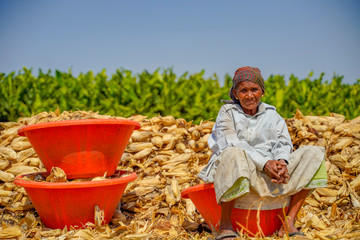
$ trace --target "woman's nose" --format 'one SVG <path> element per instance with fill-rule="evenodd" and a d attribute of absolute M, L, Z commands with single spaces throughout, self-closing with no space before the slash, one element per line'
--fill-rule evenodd
<path fill-rule="evenodd" d="M 248 91 L 245 96 L 248 98 L 252 98 L 254 96 L 252 92 L 250 91 Z"/>

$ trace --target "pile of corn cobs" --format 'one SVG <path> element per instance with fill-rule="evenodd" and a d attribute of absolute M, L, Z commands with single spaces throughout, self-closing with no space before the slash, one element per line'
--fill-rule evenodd
<path fill-rule="evenodd" d="M 83 229 L 50 229 L 43 225 L 24 189 L 15 185 L 13 181 L 16 176 L 29 173 L 46 171 L 26 137 L 17 136 L 17 131 L 21 126 L 44 122 L 76 119 L 123 118 L 100 115 L 98 113 L 81 111 L 61 113 L 58 109 L 54 112 L 44 112 L 29 118 L 22 118 L 15 122 L 0 123 L 0 216 L 2 220 L 0 231 L 0 238 L 35 239 L 51 238 L 62 239 L 78 238 L 85 239 L 206 239 L 213 235 L 190 199 L 181 199 L 181 190 L 202 182 L 196 176 L 206 164 L 211 154 L 206 142 L 215 122 L 205 121 L 195 125 L 183 119 L 175 119 L 171 116 L 159 116 L 150 118 L 138 115 L 127 118 L 140 122 L 142 127 L 138 130 L 134 131 L 119 164 L 118 169 L 137 172 L 138 179 L 130 182 L 109 225 L 104 225 L 95 220 L 100 217 L 94 215 L 95 223 Z M 294 117 L 286 120 L 295 148 L 305 145 L 317 145 L 326 147 L 326 161 L 328 172 L 328 187 L 315 190 L 308 198 L 298 217 L 296 224 L 311 239 L 360 239 L 360 175 L 360 117 L 347 121 L 342 115 L 334 114 L 327 116 L 304 116 L 298 110 Z M 274 235 L 268 238 L 278 238 Z M 250 238 L 243 234 L 243 238 Z"/>

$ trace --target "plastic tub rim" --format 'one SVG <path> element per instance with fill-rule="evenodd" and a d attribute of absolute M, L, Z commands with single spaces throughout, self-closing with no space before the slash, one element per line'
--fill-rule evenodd
<path fill-rule="evenodd" d="M 189 187 L 185 189 L 181 192 L 181 197 L 184 198 L 189 199 L 190 197 L 188 195 L 189 193 L 196 192 L 200 190 L 204 190 L 209 189 L 214 187 L 214 183 L 202 183 L 204 184 L 200 184 L 190 187 Z"/>
<path fill-rule="evenodd" d="M 17 176 L 14 181 L 15 184 L 24 187 L 28 188 L 47 189 L 65 189 L 84 188 L 88 188 L 105 186 L 116 185 L 133 181 L 138 178 L 136 172 L 118 170 L 114 173 L 123 172 L 123 174 L 127 173 L 131 173 L 130 175 L 126 176 L 109 179 L 95 181 L 73 182 L 60 182 L 56 183 L 50 182 L 38 182 L 30 180 L 21 179 L 25 176 L 35 174 L 49 174 L 46 172 L 42 172 L 26 174 Z"/>
<path fill-rule="evenodd" d="M 71 120 L 55 121 L 38 123 L 29 125 L 23 126 L 18 129 L 18 135 L 23 136 L 25 136 L 25 132 L 28 131 L 39 129 L 57 127 L 66 127 L 68 126 L 87 125 L 133 125 L 135 130 L 139 129 L 141 126 L 139 122 L 127 119 L 73 119 L 75 120 Z"/>

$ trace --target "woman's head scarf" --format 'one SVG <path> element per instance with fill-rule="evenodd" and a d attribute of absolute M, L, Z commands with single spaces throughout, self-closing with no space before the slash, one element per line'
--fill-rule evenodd
<path fill-rule="evenodd" d="M 258 84 L 261 88 L 264 94 L 265 92 L 265 87 L 264 80 L 259 69 L 255 67 L 251 67 L 247 66 L 246 67 L 242 67 L 236 70 L 233 79 L 233 84 L 231 88 L 229 93 L 230 97 L 234 102 L 239 103 L 239 100 L 235 97 L 232 90 L 237 88 L 239 83 L 242 82 L 249 81 Z"/>

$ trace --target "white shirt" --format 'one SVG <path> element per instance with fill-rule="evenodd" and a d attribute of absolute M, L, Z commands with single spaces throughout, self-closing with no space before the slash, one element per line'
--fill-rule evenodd
<path fill-rule="evenodd" d="M 209 163 L 215 161 L 218 155 L 227 147 L 239 147 L 246 151 L 247 154 L 254 162 L 258 171 L 263 171 L 264 164 L 269 160 L 277 160 L 281 159 L 288 160 L 293 147 L 289 133 L 285 121 L 277 112 L 275 107 L 264 103 L 259 103 L 258 112 L 253 116 L 246 114 L 245 113 L 239 104 L 224 104 L 219 111 L 212 133 L 208 140 L 208 144 L 213 152 L 213 155 L 209 161 Z"/>

